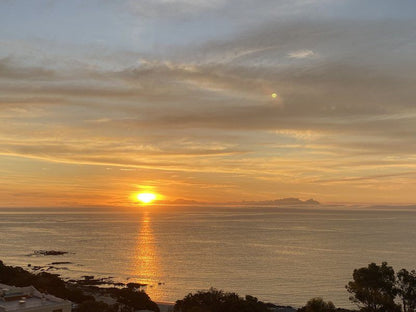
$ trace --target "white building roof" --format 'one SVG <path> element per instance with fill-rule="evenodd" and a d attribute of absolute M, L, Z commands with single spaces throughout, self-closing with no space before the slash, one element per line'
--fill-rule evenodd
<path fill-rule="evenodd" d="M 51 311 L 61 309 L 64 311 L 71 311 L 71 302 L 55 297 L 51 295 L 43 294 L 36 290 L 33 286 L 23 287 L 16 287 L 4 284 L 0 284 L 0 312 L 19 311 L 25 312 L 28 311 Z"/>

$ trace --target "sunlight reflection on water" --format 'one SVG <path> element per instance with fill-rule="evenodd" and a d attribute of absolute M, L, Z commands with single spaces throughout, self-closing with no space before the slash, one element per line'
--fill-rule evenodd
<path fill-rule="evenodd" d="M 300 210 L 280 208 L 212 208 L 175 207 L 175 209 L 151 209 L 125 212 L 92 210 L 88 211 L 58 211 L 50 210 L 40 213 L 0 212 L 0 257 L 6 264 L 23 266 L 46 265 L 54 261 L 70 261 L 65 266 L 69 270 L 53 271 L 65 277 L 77 278 L 83 275 L 94 275 L 98 277 L 113 276 L 115 281 L 147 283 L 145 290 L 154 300 L 173 301 L 181 298 L 189 292 L 212 287 L 237 292 L 241 295 L 250 294 L 264 300 L 281 304 L 302 305 L 313 296 L 322 296 L 338 305 L 346 307 L 350 306 L 345 285 L 351 277 L 353 269 L 375 262 L 387 261 L 397 269 L 403 268 L 415 269 L 414 255 L 416 251 L 416 210 L 402 211 L 393 209 L 389 211 L 315 210 Z M 56 257 L 26 256 L 37 249 L 70 251 L 67 255 Z"/>

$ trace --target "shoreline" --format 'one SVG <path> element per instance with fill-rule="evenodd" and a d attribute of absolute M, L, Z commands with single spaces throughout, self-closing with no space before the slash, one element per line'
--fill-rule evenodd
<path fill-rule="evenodd" d="M 160 312 L 168 312 L 173 311 L 173 306 L 174 308 L 175 303 L 171 302 L 156 302 L 156 303 L 158 306 L 160 310 Z"/>
<path fill-rule="evenodd" d="M 59 298 L 66 299 L 79 306 L 91 301 L 96 304 L 103 304 L 109 307 L 113 307 L 120 304 L 136 310 L 149 310 L 163 312 L 171 312 L 176 302 L 164 301 L 153 301 L 146 292 L 142 288 L 142 284 L 135 283 L 119 286 L 114 284 L 110 287 L 101 287 L 102 280 L 98 279 L 94 279 L 94 276 L 84 276 L 84 280 L 65 280 L 60 275 L 40 270 L 33 271 L 30 265 L 30 271 L 20 266 L 11 266 L 5 265 L 0 259 L 0 282 L 8 285 L 20 287 L 31 286 L 38 288 L 43 292 L 49 293 Z M 270 311 L 281 312 L 294 312 L 298 310 L 290 306 L 281 306 L 270 303 L 265 303 L 271 308 Z"/>
<path fill-rule="evenodd" d="M 120 305 L 138 311 L 172 312 L 175 304 L 181 305 L 184 299 L 179 299 L 175 302 L 167 301 L 153 301 L 141 286 L 143 284 L 133 283 L 117 287 L 113 285 L 109 287 L 101 287 L 94 282 L 101 281 L 93 278 L 93 276 L 84 276 L 84 280 L 73 280 L 69 281 L 62 279 L 59 275 L 46 272 L 31 272 L 19 266 L 11 266 L 5 265 L 0 259 L 0 283 L 19 287 L 32 286 L 41 291 L 69 301 L 78 306 L 82 306 L 86 303 L 100 305 L 104 305 L 111 309 L 110 311 L 116 311 Z M 245 300 L 253 300 L 250 302 L 257 302 L 268 307 L 268 311 L 273 312 L 295 312 L 300 309 L 287 305 L 278 305 L 273 303 L 258 301 L 257 298 L 247 295 Z M 356 311 L 342 308 L 335 308 L 339 312 L 351 312 Z M 216 293 L 225 293 L 223 291 L 212 288 L 208 291 Z M 238 295 L 234 293 L 227 293 L 230 295 Z M 38 280 L 42 280 L 40 284 Z M 193 293 L 192 296 L 197 295 Z"/>

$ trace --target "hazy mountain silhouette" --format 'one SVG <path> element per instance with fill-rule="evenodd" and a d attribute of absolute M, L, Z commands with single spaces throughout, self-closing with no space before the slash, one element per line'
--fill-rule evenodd
<path fill-rule="evenodd" d="M 259 201 L 250 201 L 228 202 L 200 202 L 195 200 L 181 199 L 169 200 L 165 200 L 157 201 L 158 204 L 179 205 L 259 205 L 276 206 L 278 205 L 283 206 L 298 205 L 304 206 L 309 205 L 320 205 L 320 203 L 313 199 L 303 200 L 296 198 L 284 198 L 282 199 L 269 200 Z"/>
<path fill-rule="evenodd" d="M 242 201 L 241 204 L 248 205 L 319 205 L 321 204 L 317 201 L 313 199 L 309 199 L 304 201 L 297 198 L 284 198 L 282 199 L 269 200 L 261 201 Z"/>

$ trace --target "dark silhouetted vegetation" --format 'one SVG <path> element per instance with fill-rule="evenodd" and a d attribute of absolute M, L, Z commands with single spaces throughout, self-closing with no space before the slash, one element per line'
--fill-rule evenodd
<path fill-rule="evenodd" d="M 80 303 L 89 300 L 94 300 L 93 296 L 84 295 L 82 291 L 74 286 L 74 287 L 69 286 L 61 279 L 57 275 L 44 272 L 37 274 L 30 273 L 19 267 L 5 266 L 1 260 L 0 263 L 0 282 L 6 284 L 21 287 L 32 285 L 40 291 L 48 293 L 60 298 L 67 299 L 73 302 Z"/>
<path fill-rule="evenodd" d="M 121 289 L 113 288 L 113 290 L 119 302 L 135 309 L 136 310 L 146 310 L 144 309 L 155 311 L 159 311 L 159 308 L 155 302 L 151 301 L 150 297 L 142 290 L 136 291 L 130 288 L 125 288 Z"/>
<path fill-rule="evenodd" d="M 194 294 L 190 293 L 184 299 L 176 301 L 174 308 L 174 312 L 264 312 L 268 311 L 268 305 L 251 296 L 247 296 L 244 298 L 235 293 L 228 293 L 212 288 L 208 291 L 200 291 Z"/>
<path fill-rule="evenodd" d="M 350 281 L 346 287 L 348 292 L 352 294 L 350 298 L 351 301 L 357 304 L 361 311 L 366 312 L 391 312 L 400 311 L 400 307 L 394 302 L 397 292 L 396 285 L 396 277 L 393 268 L 384 261 L 381 266 L 371 262 L 368 266 L 359 269 L 355 269 L 353 273 L 353 281 Z"/>
<path fill-rule="evenodd" d="M 403 268 L 395 275 L 394 269 L 384 261 L 380 266 L 372 262 L 366 267 L 354 270 L 353 275 L 353 281 L 350 281 L 346 287 L 349 293 L 353 295 L 349 299 L 358 305 L 361 312 L 394 312 L 398 311 L 409 312 L 416 312 L 416 273 L 414 270 L 410 272 Z M 396 303 L 400 300 L 403 306 Z"/>
<path fill-rule="evenodd" d="M 410 272 L 405 269 L 401 269 L 396 275 L 393 268 L 386 263 L 388 262 L 382 262 L 381 266 L 371 262 L 367 267 L 353 270 L 353 281 L 350 281 L 346 287 L 347 291 L 351 294 L 350 300 L 358 306 L 361 312 L 416 312 L 416 270 Z M 325 302 L 322 298 L 318 297 L 308 301 L 306 305 L 298 310 L 300 312 L 330 312 L 334 311 L 341 312 L 350 310 L 335 308 L 332 302 Z M 398 304 L 399 300 L 402 305 Z"/>
<path fill-rule="evenodd" d="M 145 292 L 139 289 L 144 284 L 134 283 L 128 283 L 126 288 L 101 288 L 91 285 L 84 285 L 83 281 L 64 282 L 58 275 L 42 272 L 37 274 L 31 273 L 19 267 L 6 266 L 0 260 L 0 283 L 22 287 L 32 285 L 42 292 L 48 293 L 60 298 L 66 299 L 78 304 L 76 312 L 133 312 L 137 310 L 150 310 L 159 312 L 159 307 L 149 297 Z M 353 280 L 346 285 L 347 291 L 351 294 L 350 300 L 358 306 L 361 312 L 416 312 L 416 270 L 410 271 L 402 269 L 396 274 L 391 266 L 384 262 L 380 265 L 371 262 L 367 267 L 353 270 Z M 291 307 L 280 307 L 272 304 L 259 301 L 256 297 L 250 296 L 241 297 L 237 294 L 211 288 L 209 291 L 201 291 L 194 293 L 190 293 L 181 300 L 177 300 L 174 306 L 174 312 L 267 312 L 280 309 L 287 311 L 293 311 Z M 350 310 L 336 308 L 331 301 L 326 302 L 322 298 L 318 297 L 308 301 L 304 307 L 297 310 L 301 312 L 350 312 Z M 96 301 L 92 294 L 97 294 L 114 298 L 114 305 Z M 93 277 L 86 277 L 87 282 L 95 281 Z"/>
<path fill-rule="evenodd" d="M 44 272 L 37 274 L 31 273 L 19 267 L 6 266 L 0 260 L 0 283 L 21 287 L 29 286 L 33 286 L 41 292 L 48 293 L 60 298 L 66 299 L 78 304 L 77 312 L 115 312 L 119 310 L 126 312 L 132 312 L 141 309 L 145 309 L 159 312 L 159 308 L 156 303 L 152 301 L 144 291 L 139 291 L 134 288 L 117 288 L 99 289 L 96 287 L 79 285 L 75 283 L 66 283 L 56 275 Z M 90 293 L 104 293 L 114 298 L 118 304 L 111 305 L 101 302 L 96 302 L 94 296 L 85 294 L 85 289 Z"/>
<path fill-rule="evenodd" d="M 415 269 L 410 272 L 405 269 L 401 269 L 397 274 L 397 291 L 403 305 L 403 312 L 416 312 L 416 273 Z"/>
<path fill-rule="evenodd" d="M 316 297 L 309 300 L 306 305 L 302 308 L 297 311 L 302 312 L 332 312 L 336 311 L 334 304 L 330 301 L 326 302 L 320 297 Z"/>

